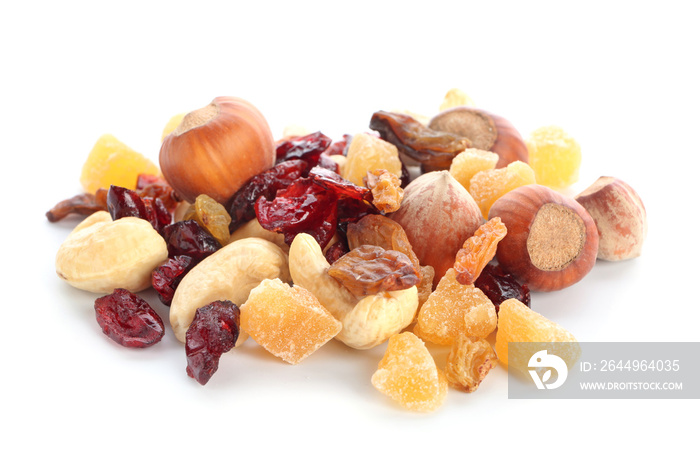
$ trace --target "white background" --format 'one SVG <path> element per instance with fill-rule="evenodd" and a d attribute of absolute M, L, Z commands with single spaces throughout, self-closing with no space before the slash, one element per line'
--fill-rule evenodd
<path fill-rule="evenodd" d="M 497 367 L 473 395 L 450 391 L 443 407 L 433 414 L 406 413 L 374 389 L 369 381 L 385 346 L 361 353 L 333 341 L 298 366 L 287 366 L 251 342 L 222 358 L 220 370 L 204 388 L 186 376 L 184 350 L 169 332 L 159 345 L 144 351 L 122 349 L 101 334 L 92 307 L 96 295 L 76 290 L 58 281 L 53 266 L 55 252 L 76 221 L 49 224 L 43 215 L 55 202 L 78 193 L 80 168 L 99 135 L 109 132 L 157 162 L 161 130 L 172 115 L 204 106 L 217 95 L 235 95 L 249 100 L 265 114 L 276 136 L 291 123 L 334 136 L 364 131 L 374 110 L 409 109 L 429 116 L 435 113 L 447 89 L 461 87 L 482 107 L 507 118 L 526 136 L 538 126 L 557 123 L 579 140 L 584 153 L 580 181 L 569 192 L 581 190 L 602 174 L 619 177 L 637 189 L 648 210 L 649 232 L 642 257 L 622 263 L 599 262 L 588 277 L 565 291 L 533 295 L 533 308 L 572 331 L 580 341 L 699 341 L 697 202 L 699 104 L 698 32 L 690 2 L 443 2 L 421 2 L 278 2 L 252 7 L 250 2 L 110 2 L 13 2 L 0 7 L 0 130 L 2 137 L 3 246 L 1 361 L 2 455 L 24 455 L 62 451 L 77 455 L 211 454 L 240 455 L 270 451 L 333 455 L 381 455 L 370 450 L 425 455 L 433 450 L 457 455 L 552 454 L 623 450 L 627 453 L 675 452 L 694 441 L 696 419 L 682 419 L 682 412 L 697 410 L 698 400 L 509 401 L 506 370 Z M 165 318 L 167 311 L 151 293 L 144 295 Z"/>

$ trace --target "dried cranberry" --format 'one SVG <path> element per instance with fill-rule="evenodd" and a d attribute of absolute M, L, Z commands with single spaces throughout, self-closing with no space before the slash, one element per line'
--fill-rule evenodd
<path fill-rule="evenodd" d="M 312 167 L 317 165 L 321 154 L 331 145 L 332 141 L 330 138 L 320 132 L 316 132 L 308 135 L 281 142 L 276 149 L 277 159 L 278 163 L 292 159 L 300 159 L 306 161 Z"/>
<path fill-rule="evenodd" d="M 339 198 L 349 198 L 357 200 L 362 200 L 371 201 L 372 197 L 371 190 L 366 187 L 358 186 L 351 182 L 342 178 L 339 174 L 327 169 L 318 166 L 311 169 L 308 176 L 316 183 L 329 190 L 334 191 Z"/>
<path fill-rule="evenodd" d="M 269 200 L 273 200 L 278 190 L 286 188 L 293 182 L 304 174 L 309 167 L 304 160 L 290 160 L 281 163 L 253 177 L 234 194 L 227 203 L 225 207 L 232 219 L 228 229 L 231 233 L 244 223 L 255 218 L 255 202 L 262 196 Z"/>
<path fill-rule="evenodd" d="M 105 334 L 113 340 L 125 347 L 142 348 L 148 347 L 160 341 L 164 335 L 164 326 L 161 318 L 146 301 L 125 289 L 115 289 L 113 293 L 96 299 L 95 304 L 96 319 Z"/>
<path fill-rule="evenodd" d="M 139 195 L 142 199 L 145 197 L 159 198 L 167 209 L 172 212 L 180 201 L 182 200 L 167 182 L 161 177 L 145 174 L 140 174 L 137 179 L 136 190 Z"/>
<path fill-rule="evenodd" d="M 193 220 L 181 221 L 169 225 L 164 228 L 162 233 L 167 245 L 169 257 L 173 257 L 181 255 L 191 256 L 196 264 L 222 247 L 220 243 L 206 230 Z"/>
<path fill-rule="evenodd" d="M 193 258 L 185 255 L 171 257 L 163 264 L 156 268 L 152 273 L 152 286 L 157 293 L 161 302 L 167 306 L 170 306 L 176 289 L 185 274 L 191 270 L 195 263 Z"/>
<path fill-rule="evenodd" d="M 340 258 L 349 252 L 349 248 L 345 240 L 339 240 L 333 244 L 325 251 L 324 255 L 329 264 L 333 264 Z"/>
<path fill-rule="evenodd" d="M 160 234 L 164 228 L 172 222 L 172 215 L 159 197 L 143 197 L 142 200 L 145 206 L 147 215 L 147 219 Z"/>
<path fill-rule="evenodd" d="M 227 299 L 211 303 L 196 310 L 194 318 L 186 333 L 186 340 L 187 374 L 202 385 L 206 384 L 217 370 L 221 355 L 234 347 L 239 334 L 240 316 L 239 308 Z"/>
<path fill-rule="evenodd" d="M 318 163 L 316 166 L 322 168 L 327 169 L 335 173 L 340 173 L 340 168 L 338 163 L 331 159 L 330 156 L 325 153 L 320 155 Z"/>
<path fill-rule="evenodd" d="M 326 189 L 308 178 L 301 178 L 285 189 L 279 191 L 274 199 L 270 201 L 262 197 L 257 200 L 255 206 L 256 216 L 262 227 L 268 230 L 284 234 L 286 243 L 290 244 L 297 233 L 307 233 L 314 237 L 323 249 L 335 233 L 337 221 L 337 197 L 334 192 Z"/>
<path fill-rule="evenodd" d="M 343 134 L 343 139 L 332 143 L 329 147 L 324 153 L 328 155 L 347 155 L 347 148 L 352 140 L 352 136 L 347 134 Z"/>
<path fill-rule="evenodd" d="M 137 192 L 120 186 L 111 185 L 107 194 L 107 208 L 113 220 L 125 217 L 135 217 L 148 220 L 148 214 L 144 204 Z"/>
<path fill-rule="evenodd" d="M 473 284 L 482 291 L 493 303 L 498 314 L 500 304 L 507 299 L 514 298 L 518 300 L 530 308 L 530 293 L 527 284 L 520 284 L 513 275 L 504 270 L 500 265 L 488 264 Z"/>
<path fill-rule="evenodd" d="M 349 223 L 357 222 L 358 221 L 365 216 L 371 214 L 380 214 L 380 211 L 376 209 L 373 205 L 363 200 L 351 199 L 341 199 L 338 203 L 338 230 L 345 232 Z"/>

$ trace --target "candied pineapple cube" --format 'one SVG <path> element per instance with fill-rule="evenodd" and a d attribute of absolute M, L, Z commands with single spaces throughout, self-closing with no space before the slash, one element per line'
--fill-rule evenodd
<path fill-rule="evenodd" d="M 474 102 L 469 95 L 468 95 L 462 90 L 458 88 L 452 88 L 446 93 L 440 106 L 438 111 L 442 111 L 456 107 L 463 106 L 475 106 Z"/>
<path fill-rule="evenodd" d="M 509 164 L 504 168 L 499 168 L 491 170 L 480 171 L 471 178 L 469 188 L 469 192 L 477 203 L 485 219 L 488 219 L 489 210 L 496 200 L 512 190 L 522 186 L 536 183 L 535 174 L 531 167 L 525 163 L 520 161 L 516 161 Z"/>
<path fill-rule="evenodd" d="M 363 178 L 366 178 L 368 172 L 380 169 L 385 170 L 397 176 L 402 176 L 401 170 L 402 166 L 399 157 L 398 149 L 392 144 L 376 136 L 365 133 L 354 135 L 348 149 L 346 161 L 342 168 L 342 177 L 360 186 L 364 186 Z"/>
<path fill-rule="evenodd" d="M 182 121 L 187 113 L 180 113 L 172 116 L 166 124 L 162 132 L 161 137 L 161 141 L 162 141 L 179 126 Z"/>
<path fill-rule="evenodd" d="M 247 300 L 240 308 L 241 313 L 240 317 L 241 329 L 260 345 L 272 354 L 291 364 L 297 364 L 310 355 L 340 332 L 342 324 L 331 315 L 310 292 L 299 286 L 290 286 L 279 279 L 265 279 L 251 291 Z"/>
<path fill-rule="evenodd" d="M 442 278 L 433 292 L 422 306 L 418 314 L 414 332 L 425 340 L 440 345 L 452 345 L 459 334 L 480 338 L 485 338 L 495 330 L 497 323 L 497 318 L 494 305 L 484 293 L 473 285 L 465 285 L 457 282 L 455 269 L 450 268 Z"/>
<path fill-rule="evenodd" d="M 494 170 L 499 159 L 498 155 L 492 152 L 473 148 L 469 148 L 456 155 L 453 159 L 449 169 L 450 174 L 468 191 L 470 187 L 470 182 L 473 176 L 480 171 L 490 170 Z"/>
<path fill-rule="evenodd" d="M 447 393 L 447 379 L 443 371 L 438 369 L 433 358 L 422 340 L 409 331 L 390 336 L 386 351 L 371 379 L 372 385 L 378 390 L 396 401 L 409 410 L 425 412 L 432 411 L 442 405 Z"/>
<path fill-rule="evenodd" d="M 538 343 L 537 350 L 549 350 L 563 359 L 571 369 L 580 356 L 581 350 L 576 338 L 566 329 L 529 308 L 516 299 L 509 299 L 500 304 L 495 350 L 500 361 L 525 373 L 528 369 L 528 362 L 533 352 L 532 348 L 528 347 L 513 348 L 517 352 L 509 353 L 509 342 Z"/>
<path fill-rule="evenodd" d="M 534 171 L 537 183 L 556 189 L 563 188 L 575 183 L 578 179 L 581 157 L 581 149 L 577 141 L 561 128 L 556 126 L 546 126 L 535 130 L 526 141 L 529 157 L 529 163 Z"/>
<path fill-rule="evenodd" d="M 135 188 L 139 174 L 161 175 L 158 167 L 146 157 L 130 148 L 112 135 L 105 134 L 98 139 L 83 166 L 80 178 L 81 184 L 86 192 L 94 193 L 101 188 L 107 189 L 112 185 L 133 189 Z"/>

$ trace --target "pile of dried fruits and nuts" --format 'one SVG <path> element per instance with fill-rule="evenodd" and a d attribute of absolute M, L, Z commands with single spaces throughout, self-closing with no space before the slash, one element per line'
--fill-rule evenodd
<path fill-rule="evenodd" d="M 322 133 L 289 132 L 275 141 L 264 116 L 248 102 L 234 97 L 217 97 L 207 107 L 173 118 L 164 131 L 158 166 L 109 135 L 101 137 L 88 157 L 80 179 L 86 192 L 59 203 L 46 214 L 51 222 L 72 214 L 86 216 L 62 243 L 56 257 L 56 274 L 72 286 L 101 295 L 95 301 L 96 320 L 108 337 L 125 347 L 144 348 L 161 341 L 166 327 L 149 303 L 135 294 L 152 286 L 169 312 L 171 331 L 185 346 L 187 375 L 204 385 L 217 370 L 220 357 L 249 338 L 286 363 L 298 364 L 333 338 L 359 351 L 389 342 L 370 383 L 409 410 L 429 411 L 441 406 L 449 387 L 472 393 L 497 362 L 508 365 L 508 342 L 576 342 L 572 333 L 530 309 L 530 291 L 557 291 L 580 281 L 599 259 L 618 261 L 639 256 L 646 233 L 645 209 L 635 190 L 618 178 L 602 177 L 574 199 L 559 191 L 577 181 L 581 155 L 579 144 L 559 127 L 543 127 L 524 140 L 509 121 L 474 106 L 461 91 L 451 90 L 434 118 L 378 110 L 370 117 L 370 131 L 333 140 Z M 425 342 L 450 348 L 445 365 L 438 367 Z M 487 339 L 495 333 L 495 349 Z"/>

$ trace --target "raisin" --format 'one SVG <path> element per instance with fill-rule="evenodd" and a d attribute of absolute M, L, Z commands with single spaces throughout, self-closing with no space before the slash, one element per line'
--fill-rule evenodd
<path fill-rule="evenodd" d="M 264 197 L 260 197 L 255 204 L 255 210 L 257 218 L 263 228 L 275 232 L 284 234 L 286 243 L 290 245 L 297 233 L 307 233 L 314 237 L 323 249 L 335 234 L 337 221 L 337 197 L 335 192 L 326 189 L 308 178 L 303 178 L 296 181 L 285 189 L 279 191 L 274 199 L 269 201 Z"/>
<path fill-rule="evenodd" d="M 170 306 L 176 289 L 185 274 L 191 270 L 195 263 L 193 258 L 185 255 L 180 255 L 169 259 L 163 264 L 156 268 L 152 273 L 152 285 L 162 303 L 168 306 Z"/>
<path fill-rule="evenodd" d="M 519 301 L 529 307 L 531 302 L 529 287 L 525 284 L 520 284 L 514 276 L 503 269 L 500 265 L 488 264 L 476 280 L 474 285 L 481 290 L 493 303 L 498 314 L 499 306 L 503 301 L 513 298 Z"/>
<path fill-rule="evenodd" d="M 192 204 L 182 219 L 187 220 L 192 219 L 196 221 L 223 245 L 227 243 L 230 236 L 229 229 L 231 221 L 230 215 L 222 205 L 212 198 L 204 194 L 200 194 L 195 200 L 194 204 Z"/>
<path fill-rule="evenodd" d="M 405 231 L 400 224 L 385 216 L 381 215 L 366 215 L 356 222 L 348 224 L 347 233 L 348 245 L 350 249 L 354 249 L 363 245 L 372 245 L 381 247 L 387 250 L 393 250 L 401 252 L 406 255 L 417 269 L 421 267 L 418 259 L 412 248 Z"/>
<path fill-rule="evenodd" d="M 107 210 L 106 202 L 99 200 L 96 194 L 83 193 L 62 201 L 57 204 L 46 213 L 47 219 L 51 222 L 56 222 L 66 217 L 71 214 L 85 215 L 89 215 L 98 211 Z"/>
<path fill-rule="evenodd" d="M 206 384 L 218 369 L 220 356 L 234 347 L 239 335 L 240 321 L 240 312 L 238 307 L 233 303 L 227 300 L 219 300 L 197 309 L 194 318 L 187 331 L 185 344 L 186 348 L 187 368 L 186 373 L 202 385 Z"/>
<path fill-rule="evenodd" d="M 454 267 L 456 274 L 456 279 L 461 283 L 466 285 L 473 284 L 476 278 L 478 278 L 485 266 L 492 260 L 495 255 L 498 243 L 506 236 L 507 230 L 506 226 L 502 223 L 500 218 L 495 217 L 479 227 L 474 234 L 465 241 L 462 248 L 457 252 Z"/>
<path fill-rule="evenodd" d="M 180 221 L 169 225 L 164 228 L 162 233 L 167 245 L 169 257 L 174 257 L 180 255 L 186 255 L 193 258 L 196 264 L 222 247 L 220 243 L 194 220 Z"/>
<path fill-rule="evenodd" d="M 378 246 L 365 245 L 354 249 L 339 259 L 328 269 L 328 273 L 342 284 L 357 297 L 376 294 L 381 292 L 407 289 L 418 284 L 420 280 L 420 272 L 406 255 L 398 251 L 386 250 Z"/>
<path fill-rule="evenodd" d="M 498 363 L 497 357 L 489 342 L 483 339 L 470 337 L 463 334 L 459 334 L 451 348 L 446 361 L 445 373 L 448 381 L 451 386 L 459 390 L 466 392 L 475 392 L 485 377 Z"/>
<path fill-rule="evenodd" d="M 139 174 L 137 179 L 136 190 L 141 198 L 149 197 L 154 198 L 159 198 L 167 209 L 171 212 L 173 212 L 178 204 L 182 200 L 173 189 L 162 177 L 146 174 Z"/>
<path fill-rule="evenodd" d="M 97 322 L 107 336 L 122 346 L 133 348 L 143 348 L 151 346 L 161 340 L 164 335 L 164 327 L 162 319 L 145 300 L 125 289 L 118 288 L 111 294 L 96 299 L 94 305 Z"/>
<path fill-rule="evenodd" d="M 301 159 L 308 163 L 310 167 L 316 166 L 320 159 L 321 154 L 331 145 L 332 141 L 330 138 L 320 132 L 316 132 L 300 137 L 296 137 L 290 140 L 284 141 L 277 145 L 276 151 L 278 163 L 284 161 L 295 159 Z"/>
<path fill-rule="evenodd" d="M 430 170 L 445 169 L 449 168 L 453 158 L 462 151 L 471 146 L 471 142 L 467 138 L 450 133 L 432 130 L 410 116 L 403 114 L 378 111 L 373 114 L 370 123 L 370 128 L 379 132 L 382 139 L 396 146 L 400 152 L 417 161 Z"/>
<path fill-rule="evenodd" d="M 225 207 L 231 218 L 231 222 L 229 226 L 229 233 L 233 232 L 243 224 L 255 218 L 255 203 L 261 196 L 268 200 L 274 199 L 277 191 L 286 188 L 303 175 L 309 167 L 304 160 L 287 160 L 253 177 L 248 181 L 230 198 Z"/>
<path fill-rule="evenodd" d="M 141 198 L 136 191 L 118 186 L 110 185 L 107 195 L 107 206 L 113 221 L 123 217 L 135 217 L 148 220 L 148 214 L 145 206 Z"/>
<path fill-rule="evenodd" d="M 372 198 L 372 204 L 380 211 L 385 214 L 397 211 L 399 208 L 405 191 L 401 188 L 401 180 L 395 175 L 385 170 L 375 170 L 369 171 L 364 179 L 365 185 L 371 190 Z"/>

